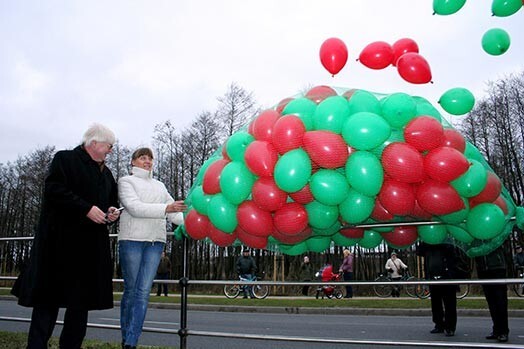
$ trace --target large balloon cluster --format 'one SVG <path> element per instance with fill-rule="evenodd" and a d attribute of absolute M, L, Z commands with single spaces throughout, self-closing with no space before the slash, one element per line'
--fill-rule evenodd
<path fill-rule="evenodd" d="M 304 95 L 285 99 L 273 109 L 263 111 L 243 130 L 232 135 L 219 152 L 205 162 L 188 197 L 189 208 L 185 220 L 185 231 L 192 239 L 208 239 L 220 246 L 243 244 L 255 248 L 276 248 L 287 254 L 296 255 L 308 251 L 322 252 L 332 244 L 375 248 L 383 241 L 396 248 L 406 248 L 419 240 L 436 245 L 450 236 L 468 246 L 470 255 L 482 255 L 501 244 L 511 229 L 515 206 L 496 175 L 489 167 L 478 150 L 453 129 L 430 102 L 423 98 L 402 93 L 381 95 L 362 90 L 335 89 L 327 86 L 316 86 Z"/>

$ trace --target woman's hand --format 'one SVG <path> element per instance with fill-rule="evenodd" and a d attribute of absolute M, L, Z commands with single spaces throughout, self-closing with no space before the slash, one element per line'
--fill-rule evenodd
<path fill-rule="evenodd" d="M 187 208 L 187 206 L 185 205 L 183 200 L 178 200 L 180 201 L 175 201 L 172 203 L 167 205 L 166 208 L 165 212 L 167 213 L 180 212 L 184 212 Z"/>

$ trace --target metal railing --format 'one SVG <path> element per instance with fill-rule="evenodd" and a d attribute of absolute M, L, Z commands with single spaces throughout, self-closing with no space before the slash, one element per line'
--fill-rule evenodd
<path fill-rule="evenodd" d="M 227 332 L 201 331 L 188 329 L 187 324 L 188 298 L 188 286 L 193 285 L 222 285 L 234 283 L 241 285 L 295 286 L 310 286 L 329 285 L 333 282 L 308 282 L 256 281 L 222 280 L 190 280 L 188 276 L 188 238 L 183 238 L 183 258 L 182 277 L 178 280 L 154 280 L 155 283 L 177 284 L 181 287 L 180 302 L 180 328 L 176 330 L 148 327 L 143 328 L 144 332 L 171 334 L 178 334 L 181 349 L 187 349 L 187 339 L 188 335 L 223 338 L 227 338 L 298 342 L 343 344 L 391 346 L 434 347 L 487 348 L 524 348 L 524 345 L 496 343 L 435 342 L 419 341 L 402 341 L 345 339 L 302 337 L 253 334 L 242 334 Z M 524 281 L 519 278 L 503 278 L 505 279 L 473 280 L 469 279 L 457 280 L 435 280 L 395 281 L 396 285 L 435 285 L 450 284 L 454 285 L 499 284 L 519 284 Z M 365 286 L 384 285 L 391 284 L 390 280 L 382 282 L 376 281 L 345 281 L 336 283 L 338 285 Z M 88 327 L 106 329 L 120 330 L 120 326 L 91 323 L 88 323 Z M 27 318 L 0 316 L 0 321 L 27 322 L 32 321 Z M 0 241 L 25 240 L 32 240 L 32 237 L 18 237 L 14 238 L 0 238 Z M 16 280 L 15 276 L 0 276 L 0 280 Z M 116 283 L 122 283 L 123 279 L 112 279 Z M 63 325 L 63 321 L 57 321 L 58 325 Z M 112 237 L 117 236 L 112 233 Z"/>

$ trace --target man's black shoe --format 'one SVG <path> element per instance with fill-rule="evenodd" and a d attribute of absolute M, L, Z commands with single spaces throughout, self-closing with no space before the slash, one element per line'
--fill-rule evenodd
<path fill-rule="evenodd" d="M 433 334 L 438 333 L 443 333 L 444 331 L 443 329 L 436 327 L 429 332 Z"/>
<path fill-rule="evenodd" d="M 445 330 L 444 333 L 445 331 L 445 336 L 448 337 L 454 336 L 455 332 L 452 330 Z"/>
<path fill-rule="evenodd" d="M 508 340 L 508 335 L 504 334 L 502 334 L 498 336 L 497 339 L 500 342 L 507 342 Z"/>
<path fill-rule="evenodd" d="M 493 334 L 492 332 L 491 334 L 485 337 L 486 339 L 491 340 L 498 339 L 498 336 Z"/>

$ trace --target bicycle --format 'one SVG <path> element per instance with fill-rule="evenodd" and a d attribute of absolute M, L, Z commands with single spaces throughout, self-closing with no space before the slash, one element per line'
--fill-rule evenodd
<path fill-rule="evenodd" d="M 373 288 L 374 292 L 378 297 L 383 298 L 391 297 L 394 290 L 398 290 L 399 294 L 403 287 L 402 285 L 398 285 L 394 284 L 393 285 L 387 284 L 382 284 L 378 285 L 374 285 Z M 406 270 L 400 279 L 394 280 L 388 274 L 384 273 L 380 273 L 378 277 L 373 281 L 380 282 L 385 282 L 392 283 L 400 281 L 414 281 L 418 280 L 416 277 L 412 276 L 408 270 Z M 406 285 L 406 292 L 408 296 L 413 298 L 417 298 L 416 287 L 419 286 L 414 284 L 412 285 Z"/>
<path fill-rule="evenodd" d="M 259 299 L 265 299 L 269 294 L 269 285 L 258 285 L 260 284 L 252 285 L 228 284 L 226 284 L 223 290 L 224 294 L 227 298 L 232 299 L 237 298 L 241 292 L 243 293 L 245 287 L 248 287 L 248 293 L 253 297 Z M 260 277 L 255 276 L 250 280 L 239 276 L 239 281 L 253 281 L 262 280 L 264 276 Z"/>
<path fill-rule="evenodd" d="M 523 283 L 513 284 L 513 289 L 515 293 L 518 297 L 524 297 L 524 281 Z M 524 278 L 524 268 L 520 267 L 522 268 L 517 268 L 517 272 L 518 278 Z"/>
<path fill-rule="evenodd" d="M 429 285 L 425 284 L 419 284 L 421 285 L 416 285 L 418 286 L 416 290 L 416 296 L 421 299 L 426 299 L 430 297 L 430 294 Z M 462 299 L 466 297 L 469 293 L 470 291 L 470 287 L 469 283 L 464 285 L 460 284 L 455 286 L 457 287 L 456 294 L 456 299 Z M 440 278 L 434 278 L 437 280 Z"/>

